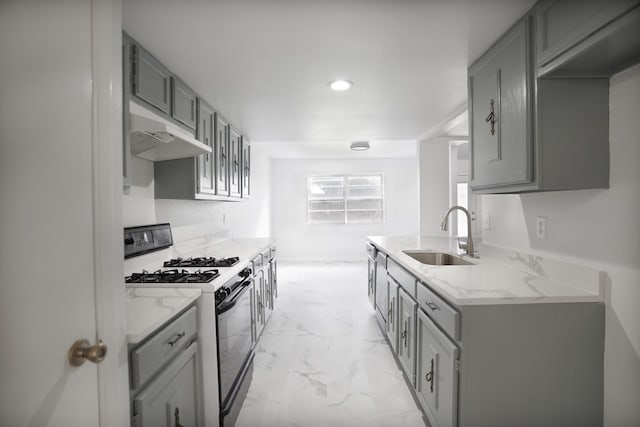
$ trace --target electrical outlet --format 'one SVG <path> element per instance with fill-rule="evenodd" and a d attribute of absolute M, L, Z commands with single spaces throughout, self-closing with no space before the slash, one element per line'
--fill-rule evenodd
<path fill-rule="evenodd" d="M 542 239 L 546 239 L 547 233 L 547 218 L 545 217 L 537 217 L 536 220 L 536 237 Z"/>
<path fill-rule="evenodd" d="M 491 224 L 491 214 L 489 213 L 487 213 L 483 215 L 482 222 L 482 228 L 485 230 L 490 230 Z"/>

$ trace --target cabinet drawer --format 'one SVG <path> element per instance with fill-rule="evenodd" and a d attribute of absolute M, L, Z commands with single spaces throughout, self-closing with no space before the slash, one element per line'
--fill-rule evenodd
<path fill-rule="evenodd" d="M 371 244 L 367 244 L 367 254 L 370 259 L 375 260 L 376 256 L 376 250 L 375 246 Z"/>
<path fill-rule="evenodd" d="M 437 324 L 451 337 L 457 341 L 459 338 L 459 313 L 447 303 L 428 288 L 424 283 L 417 282 L 417 298 L 419 306 L 426 312 L 433 321 Z"/>
<path fill-rule="evenodd" d="M 163 328 L 144 344 L 132 351 L 130 356 L 132 375 L 132 388 L 136 389 L 150 379 L 159 369 L 179 352 L 195 337 L 197 331 L 196 312 L 196 307 L 193 307 Z"/>
<path fill-rule="evenodd" d="M 388 274 L 392 276 L 402 288 L 414 298 L 416 297 L 416 281 L 415 277 L 398 265 L 393 259 L 389 258 L 387 262 L 387 268 Z"/>
<path fill-rule="evenodd" d="M 269 248 L 262 252 L 263 263 L 266 264 L 271 260 L 271 249 Z"/>

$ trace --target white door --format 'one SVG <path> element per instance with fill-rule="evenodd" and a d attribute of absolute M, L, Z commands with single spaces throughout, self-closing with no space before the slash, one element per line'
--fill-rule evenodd
<path fill-rule="evenodd" d="M 95 47 L 102 34 L 113 34 L 109 28 L 100 28 L 100 8 L 107 7 L 107 15 L 119 9 L 119 2 L 99 1 L 3 1 L 0 5 L 0 130 L 0 383 L 0 426 L 88 426 L 107 425 L 107 419 L 119 419 L 113 425 L 121 425 L 126 408 L 120 403 L 102 404 L 114 397 L 113 384 L 123 380 L 121 370 L 88 363 L 76 368 L 68 363 L 67 352 L 76 339 L 87 338 L 91 343 L 112 333 L 111 315 L 102 303 L 104 278 L 122 273 L 100 271 L 118 263 L 114 256 L 118 250 L 105 250 L 105 243 L 113 242 L 119 220 L 110 209 L 100 210 L 106 201 L 119 208 L 120 199 L 104 189 L 110 186 L 104 179 L 115 178 L 109 147 L 99 145 L 103 135 L 109 135 L 111 129 L 100 129 L 101 121 L 114 113 L 111 108 L 99 109 L 97 99 L 104 76 L 98 76 Z M 110 352 L 106 357 L 118 366 L 123 341 L 107 342 Z M 109 405 L 115 410 L 113 417 L 101 414 Z M 108 67 L 100 73 L 111 74 Z M 109 50 L 110 40 L 103 44 Z M 115 379 L 103 381 L 108 375 Z"/>

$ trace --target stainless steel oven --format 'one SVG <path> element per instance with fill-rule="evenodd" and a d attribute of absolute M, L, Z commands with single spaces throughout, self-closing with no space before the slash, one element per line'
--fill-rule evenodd
<path fill-rule="evenodd" d="M 216 299 L 217 337 L 220 408 L 220 425 L 227 427 L 234 425 L 252 379 L 253 365 L 252 334 L 252 319 L 251 296 L 254 285 L 250 269 L 244 269 L 215 292 Z"/>

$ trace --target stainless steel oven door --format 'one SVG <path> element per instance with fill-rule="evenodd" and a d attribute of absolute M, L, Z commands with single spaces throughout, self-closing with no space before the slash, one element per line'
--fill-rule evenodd
<path fill-rule="evenodd" d="M 242 284 L 240 290 L 225 304 L 217 312 L 217 326 L 219 369 L 220 397 L 221 408 L 224 408 L 231 395 L 234 388 L 241 387 L 236 382 L 240 381 L 240 374 L 250 355 L 252 342 L 251 319 L 251 291 L 254 285 L 252 280 L 248 280 Z"/>

